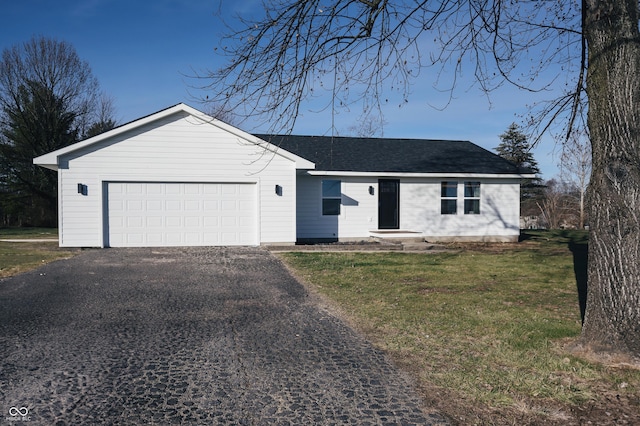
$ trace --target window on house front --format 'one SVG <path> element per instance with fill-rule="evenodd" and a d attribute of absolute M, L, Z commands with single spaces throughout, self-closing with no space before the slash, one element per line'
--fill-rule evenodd
<path fill-rule="evenodd" d="M 480 182 L 464 182 L 464 214 L 480 214 Z"/>
<path fill-rule="evenodd" d="M 458 182 L 454 181 L 442 181 L 441 184 L 441 214 L 453 215 L 457 214 L 457 188 Z"/>
<path fill-rule="evenodd" d="M 340 215 L 341 197 L 341 180 L 322 180 L 322 215 Z"/>

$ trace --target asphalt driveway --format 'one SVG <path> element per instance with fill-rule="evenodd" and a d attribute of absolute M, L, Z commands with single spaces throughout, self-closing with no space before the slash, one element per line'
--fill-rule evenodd
<path fill-rule="evenodd" d="M 441 424 L 443 420 L 439 415 L 427 414 L 409 382 L 369 343 L 329 312 L 321 307 L 269 252 L 256 248 L 164 248 L 88 250 L 71 259 L 52 263 L 34 271 L 0 281 L 0 424 L 29 420 L 33 424 L 238 424 L 242 425 L 291 424 L 402 424 Z"/>

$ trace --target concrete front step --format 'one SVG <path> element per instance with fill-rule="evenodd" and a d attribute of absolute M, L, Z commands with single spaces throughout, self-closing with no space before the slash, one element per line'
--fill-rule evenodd
<path fill-rule="evenodd" d="M 413 231 L 405 230 L 377 230 L 375 231 L 370 231 L 371 238 L 377 241 L 384 243 L 395 243 L 399 244 L 410 243 L 421 243 L 425 241 L 422 233 Z"/>

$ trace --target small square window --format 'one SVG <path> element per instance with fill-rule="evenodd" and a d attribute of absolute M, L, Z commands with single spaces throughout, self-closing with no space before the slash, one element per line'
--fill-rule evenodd
<path fill-rule="evenodd" d="M 467 214 L 480 214 L 480 200 L 470 199 L 465 199 L 464 202 L 464 213 Z"/>
<path fill-rule="evenodd" d="M 338 199 L 323 199 L 322 204 L 322 214 L 325 215 L 340 215 L 340 209 L 341 201 Z"/>
<path fill-rule="evenodd" d="M 467 198 L 479 198 L 480 196 L 480 182 L 465 182 L 464 197 Z"/>
<path fill-rule="evenodd" d="M 456 198 L 457 196 L 457 182 L 453 181 L 445 181 L 441 183 L 441 197 L 444 198 Z"/>
<path fill-rule="evenodd" d="M 445 199 L 441 200 L 441 214 L 446 215 L 453 215 L 457 214 L 457 200 L 454 200 Z"/>

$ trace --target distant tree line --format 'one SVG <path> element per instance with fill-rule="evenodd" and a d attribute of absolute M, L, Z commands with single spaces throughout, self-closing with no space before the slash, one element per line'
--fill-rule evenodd
<path fill-rule="evenodd" d="M 33 158 L 74 143 L 115 127 L 116 123 L 113 117 L 113 103 L 109 97 L 99 92 L 99 85 L 88 64 L 80 59 L 74 48 L 70 44 L 43 37 L 36 37 L 24 43 L 4 50 L 0 62 L 0 226 L 57 226 L 57 176 L 55 172 L 33 165 Z"/>

